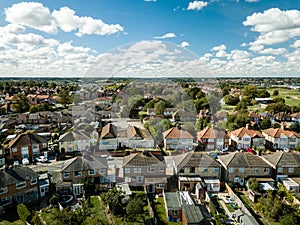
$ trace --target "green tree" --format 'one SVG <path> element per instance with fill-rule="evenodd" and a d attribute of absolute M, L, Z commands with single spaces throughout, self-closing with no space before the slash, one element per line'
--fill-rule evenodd
<path fill-rule="evenodd" d="M 234 96 L 227 94 L 229 95 L 225 95 L 224 98 L 224 100 L 225 104 L 233 106 L 237 105 L 237 104 L 240 100 L 239 101 L 239 97 Z"/>
<path fill-rule="evenodd" d="M 278 96 L 279 95 L 279 91 L 276 89 L 275 89 L 272 94 L 274 96 Z"/>
<path fill-rule="evenodd" d="M 248 185 L 249 189 L 253 190 L 254 191 L 259 191 L 260 189 L 260 187 L 258 181 L 257 182 L 256 178 L 250 178 L 248 181 Z"/>
<path fill-rule="evenodd" d="M 292 225 L 296 224 L 295 225 L 300 223 L 299 216 L 295 215 L 294 213 L 289 213 L 291 214 L 282 215 L 282 216 L 279 221 L 281 225 Z"/>
<path fill-rule="evenodd" d="M 261 122 L 261 129 L 264 129 L 262 130 L 270 128 L 272 124 L 271 125 L 271 121 L 270 118 L 266 118 L 262 120 L 264 121 Z"/>
<path fill-rule="evenodd" d="M 14 112 L 19 113 L 28 112 L 30 107 L 29 104 L 28 100 L 25 95 L 21 94 L 19 94 L 15 95 L 12 99 L 12 102 L 11 107 Z"/>
<path fill-rule="evenodd" d="M 257 88 L 256 86 L 248 85 L 244 87 L 243 91 L 243 95 L 246 96 L 250 97 L 251 99 L 255 98 L 255 97 L 257 93 Z"/>
<path fill-rule="evenodd" d="M 59 98 L 58 102 L 61 104 L 65 107 L 66 107 L 66 105 L 71 103 L 71 98 L 69 94 L 69 91 L 67 89 L 64 89 L 60 90 L 59 94 Z"/>
<path fill-rule="evenodd" d="M 166 104 L 165 101 L 160 100 L 160 101 L 154 104 L 154 111 L 156 115 L 163 115 L 164 112 L 166 108 Z"/>
<path fill-rule="evenodd" d="M 26 206 L 22 203 L 21 203 L 17 205 L 17 210 L 18 216 L 19 216 L 21 220 L 26 221 L 30 221 L 31 213 Z"/>

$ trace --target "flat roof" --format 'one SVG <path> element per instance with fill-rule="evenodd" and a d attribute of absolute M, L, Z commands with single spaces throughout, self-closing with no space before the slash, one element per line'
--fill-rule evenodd
<path fill-rule="evenodd" d="M 198 182 L 202 181 L 202 178 L 200 177 L 187 177 L 179 176 L 179 181 L 189 181 Z"/>
<path fill-rule="evenodd" d="M 219 183 L 220 183 L 220 180 L 218 179 L 204 179 L 205 184 L 206 183 L 210 184 L 214 183 L 212 184 Z"/>
<path fill-rule="evenodd" d="M 281 179 L 284 185 L 293 186 L 299 186 L 299 184 L 290 178 L 283 178 Z"/>
<path fill-rule="evenodd" d="M 166 192 L 164 193 L 166 204 L 168 209 L 180 209 L 181 207 L 181 205 L 178 198 L 177 193 L 178 192 Z"/>

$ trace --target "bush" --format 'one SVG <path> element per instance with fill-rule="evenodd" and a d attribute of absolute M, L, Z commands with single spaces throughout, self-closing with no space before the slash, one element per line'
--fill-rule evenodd
<path fill-rule="evenodd" d="M 31 217 L 31 213 L 26 206 L 22 203 L 17 205 L 17 210 L 18 216 L 19 216 L 21 220 L 26 221 L 30 221 Z"/>
<path fill-rule="evenodd" d="M 51 197 L 49 201 L 49 202 L 51 205 L 56 206 L 58 205 L 59 197 L 58 197 L 54 195 L 54 196 Z"/>

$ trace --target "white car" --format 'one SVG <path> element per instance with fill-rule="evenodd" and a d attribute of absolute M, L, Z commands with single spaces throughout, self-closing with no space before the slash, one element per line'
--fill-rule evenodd
<path fill-rule="evenodd" d="M 22 164 L 25 165 L 29 165 L 29 161 L 28 158 L 23 158 L 22 160 Z"/>
<path fill-rule="evenodd" d="M 35 159 L 36 162 L 40 162 L 45 163 L 43 162 L 48 162 L 48 158 L 44 156 L 40 156 L 36 158 Z"/>

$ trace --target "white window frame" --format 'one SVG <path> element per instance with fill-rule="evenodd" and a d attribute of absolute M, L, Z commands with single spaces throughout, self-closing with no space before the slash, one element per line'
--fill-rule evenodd
<path fill-rule="evenodd" d="M 88 175 L 96 175 L 96 170 L 88 170 Z"/>
<path fill-rule="evenodd" d="M 253 173 L 258 174 L 259 170 L 259 168 L 255 168 L 257 167 L 253 168 Z"/>
<path fill-rule="evenodd" d="M 239 173 L 245 173 L 245 167 L 239 167 Z"/>
<path fill-rule="evenodd" d="M 278 167 L 277 172 L 279 173 L 283 173 L 283 167 Z"/>
<path fill-rule="evenodd" d="M 0 188 L 0 194 L 3 194 L 8 192 L 8 188 L 6 187 L 2 187 L 4 188 Z"/>
<path fill-rule="evenodd" d="M 141 173 L 141 167 L 134 167 L 134 173 Z"/>
<path fill-rule="evenodd" d="M 30 181 L 31 186 L 32 185 L 37 184 L 37 178 L 32 178 Z"/>
<path fill-rule="evenodd" d="M 125 170 L 125 174 L 129 174 L 131 172 L 131 168 L 129 167 L 125 167 L 124 172 Z"/>
<path fill-rule="evenodd" d="M 69 178 L 70 177 L 70 173 L 68 172 L 64 172 L 63 174 L 63 178 Z"/>
<path fill-rule="evenodd" d="M 16 189 L 19 189 L 27 187 L 26 186 L 26 181 L 22 181 L 18 183 L 16 183 Z"/>
<path fill-rule="evenodd" d="M 288 173 L 294 173 L 295 169 L 294 167 L 289 167 L 288 169 Z"/>
<path fill-rule="evenodd" d="M 136 183 L 144 183 L 144 177 L 142 176 L 136 176 Z"/>
<path fill-rule="evenodd" d="M 235 172 L 235 168 L 233 167 L 229 167 L 228 170 L 229 173 L 234 173 Z"/>
<path fill-rule="evenodd" d="M 269 173 L 270 172 L 270 168 L 266 167 L 264 167 L 264 173 Z"/>

